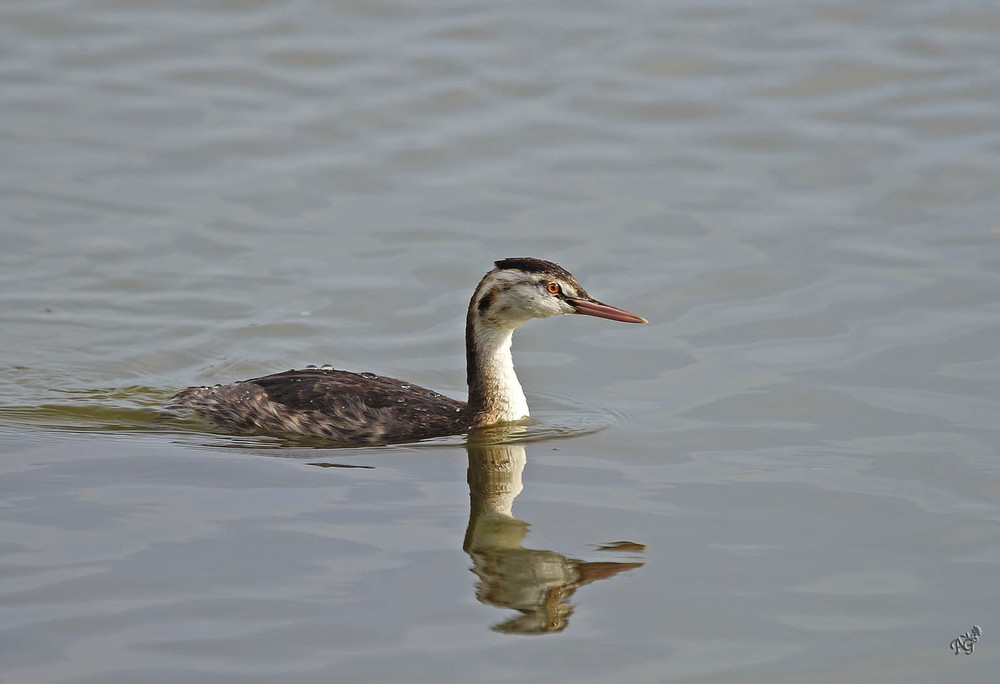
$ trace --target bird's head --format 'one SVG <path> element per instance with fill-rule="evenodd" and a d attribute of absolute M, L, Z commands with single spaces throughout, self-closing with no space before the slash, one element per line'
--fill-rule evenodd
<path fill-rule="evenodd" d="M 621 309 L 605 304 L 591 297 L 569 272 L 553 262 L 529 257 L 520 257 L 495 261 L 495 267 L 482 280 L 476 290 L 470 303 L 470 318 L 479 323 L 494 327 L 511 329 L 519 327 L 530 319 L 572 314 L 581 314 L 630 323 L 646 323 L 646 319 Z"/>

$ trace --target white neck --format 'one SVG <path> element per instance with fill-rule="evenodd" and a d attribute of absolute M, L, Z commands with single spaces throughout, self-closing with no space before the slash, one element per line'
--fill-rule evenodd
<path fill-rule="evenodd" d="M 529 416 L 529 409 L 521 386 L 515 373 L 511 351 L 513 328 L 499 328 L 478 320 L 473 325 L 474 352 L 475 357 L 469 367 L 470 403 L 477 412 L 476 423 L 480 425 L 517 421 Z"/>

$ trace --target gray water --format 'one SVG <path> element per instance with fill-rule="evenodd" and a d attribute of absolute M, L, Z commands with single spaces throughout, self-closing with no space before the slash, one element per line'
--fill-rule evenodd
<path fill-rule="evenodd" d="M 993 2 L 923 0 L 760 2 L 357 2 L 38 0 L 0 4 L 0 680 L 6 683 L 219 682 L 994 682 L 1000 662 L 1000 433 L 1000 212 L 1000 8 Z M 517 333 L 514 353 L 535 421 L 520 433 L 356 450 L 227 435 L 160 409 L 175 390 L 316 364 L 391 375 L 464 398 L 463 315 L 471 290 L 494 259 L 523 254 L 553 259 L 572 271 L 594 296 L 646 316 L 652 324 L 633 327 L 585 317 L 533 322 Z M 954 654 L 949 643 L 978 624 L 984 633 L 971 654 Z"/>

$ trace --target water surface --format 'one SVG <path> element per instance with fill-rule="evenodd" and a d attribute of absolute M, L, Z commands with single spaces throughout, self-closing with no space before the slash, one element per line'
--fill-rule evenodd
<path fill-rule="evenodd" d="M 897 682 L 990 681 L 996 671 L 1000 518 L 1000 304 L 997 190 L 1000 185 L 1000 12 L 991 3 L 915 1 L 519 3 L 408 2 L 186 3 L 121 0 L 42 0 L 0 7 L 0 488 L 0 679 L 11 682 L 530 681 Z M 385 374 L 464 398 L 462 327 L 469 294 L 494 259 L 527 254 L 565 265 L 594 296 L 646 316 L 650 326 L 624 326 L 585 317 L 533 322 L 516 334 L 515 358 L 536 422 L 520 434 L 355 450 L 228 435 L 160 411 L 174 390 L 322 363 Z M 953 655 L 949 643 L 977 623 L 984 632 L 972 655 Z"/>

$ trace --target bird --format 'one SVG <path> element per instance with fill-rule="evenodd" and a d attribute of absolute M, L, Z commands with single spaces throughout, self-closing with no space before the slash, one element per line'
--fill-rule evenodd
<path fill-rule="evenodd" d="M 169 406 L 186 410 L 230 432 L 241 434 L 304 437 L 346 445 L 368 445 L 413 442 L 431 438 L 468 433 L 483 428 L 522 421 L 530 417 L 527 401 L 514 369 L 511 349 L 513 332 L 531 319 L 574 314 L 587 315 L 626 323 L 648 323 L 643 317 L 593 299 L 570 272 L 552 261 L 531 257 L 499 259 L 477 285 L 468 305 L 465 334 L 468 398 L 465 403 L 400 379 L 334 369 L 328 366 L 292 370 L 228 384 L 185 388 L 173 396 Z"/>

